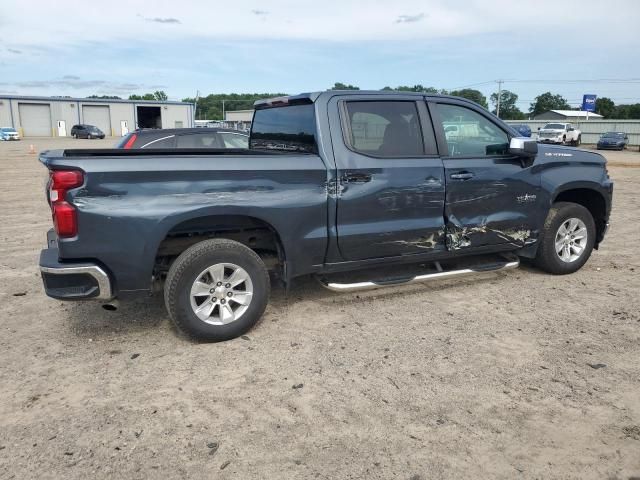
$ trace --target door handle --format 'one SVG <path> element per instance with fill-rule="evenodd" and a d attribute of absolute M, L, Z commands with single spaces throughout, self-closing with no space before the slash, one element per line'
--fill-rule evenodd
<path fill-rule="evenodd" d="M 345 173 L 342 177 L 342 181 L 345 183 L 365 183 L 370 182 L 372 178 L 371 174 L 353 172 L 351 173 Z"/>
<path fill-rule="evenodd" d="M 474 174 L 470 172 L 458 172 L 460 173 L 455 173 L 450 175 L 451 178 L 454 179 L 462 180 L 466 180 L 470 179 L 474 177 Z"/>

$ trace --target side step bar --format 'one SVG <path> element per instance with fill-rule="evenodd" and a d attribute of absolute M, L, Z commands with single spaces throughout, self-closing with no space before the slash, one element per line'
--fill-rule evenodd
<path fill-rule="evenodd" d="M 444 270 L 438 261 L 433 263 L 437 271 L 429 273 L 408 277 L 399 277 L 349 283 L 342 283 L 334 282 L 322 277 L 317 277 L 322 286 L 330 290 L 340 292 L 350 292 L 376 289 L 393 286 L 406 285 L 417 283 L 423 283 L 436 280 L 443 280 L 480 274 L 485 273 L 509 270 L 517 268 L 520 264 L 519 257 L 514 255 L 502 254 L 503 261 L 492 262 L 473 266 L 468 268 L 449 270 Z"/>

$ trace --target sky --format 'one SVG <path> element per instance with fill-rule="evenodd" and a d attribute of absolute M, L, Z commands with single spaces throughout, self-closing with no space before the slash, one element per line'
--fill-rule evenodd
<path fill-rule="evenodd" d="M 336 82 L 350 83 L 365 89 L 417 84 L 450 90 L 471 85 L 488 96 L 497 90 L 497 79 L 505 80 L 503 87 L 519 95 L 519 107 L 525 112 L 536 95 L 546 91 L 561 94 L 577 107 L 586 92 L 611 98 L 617 103 L 640 103 L 640 0 L 585 0 L 569 2 L 554 0 L 398 0 L 392 1 L 336 0 L 188 1 L 128 1 L 118 8 L 119 3 L 0 0 L 0 94 L 87 96 L 93 94 L 126 96 L 163 89 L 172 100 L 214 93 L 280 92 L 289 94 L 328 89 Z"/>

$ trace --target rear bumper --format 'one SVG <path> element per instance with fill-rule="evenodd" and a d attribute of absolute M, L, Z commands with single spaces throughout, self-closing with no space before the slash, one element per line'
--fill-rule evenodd
<path fill-rule="evenodd" d="M 113 290 L 109 276 L 103 268 L 95 264 L 87 262 L 69 263 L 61 263 L 58 258 L 58 248 L 48 248 L 41 251 L 39 264 L 46 294 L 50 297 L 62 300 L 99 300 L 106 301 L 113 298 Z"/>

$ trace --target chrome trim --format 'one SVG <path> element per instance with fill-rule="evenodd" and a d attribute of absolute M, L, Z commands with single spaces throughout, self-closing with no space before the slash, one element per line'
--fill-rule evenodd
<path fill-rule="evenodd" d="M 160 138 L 156 139 L 145 144 L 140 147 L 142 149 L 147 147 L 148 146 L 153 144 L 154 143 L 171 138 L 177 136 L 174 134 Z"/>
<path fill-rule="evenodd" d="M 110 280 L 106 272 L 98 266 L 93 265 L 91 266 L 63 267 L 54 268 L 48 267 L 40 267 L 41 272 L 58 275 L 79 274 L 87 274 L 94 278 L 97 281 L 99 289 L 99 296 L 89 298 L 89 300 L 111 300 L 113 297 Z"/>
<path fill-rule="evenodd" d="M 435 280 L 440 280 L 486 273 L 490 273 L 514 269 L 518 267 L 520 263 L 519 258 L 515 258 L 496 268 L 488 269 L 479 268 L 475 269 L 471 268 L 426 274 L 417 276 L 409 279 L 386 283 L 376 283 L 375 281 L 359 282 L 347 284 L 334 283 L 334 282 L 327 283 L 319 281 L 327 289 L 338 292 L 347 292 L 367 290 L 418 283 L 422 283 Z"/>

